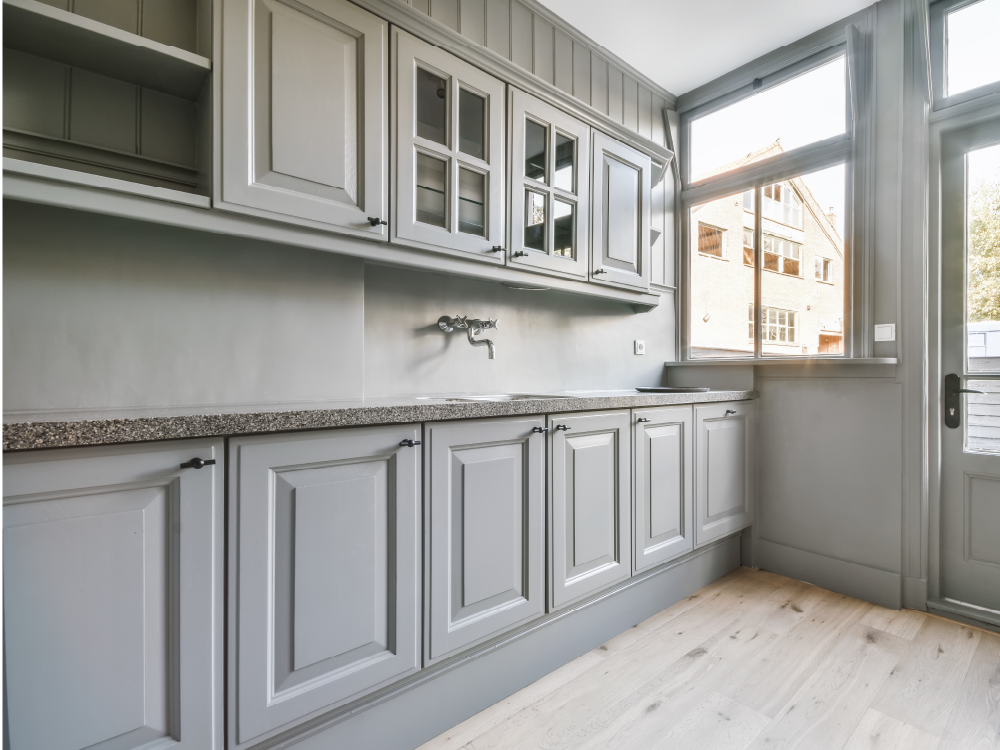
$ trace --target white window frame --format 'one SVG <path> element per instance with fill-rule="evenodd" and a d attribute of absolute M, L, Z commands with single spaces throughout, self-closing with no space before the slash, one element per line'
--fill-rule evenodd
<path fill-rule="evenodd" d="M 1000 96 L 1000 80 L 955 95 L 947 96 L 945 89 L 946 84 L 947 32 L 946 17 L 950 13 L 975 4 L 981 0 L 939 0 L 930 4 L 929 17 L 930 54 L 932 74 L 933 110 L 940 110 L 987 96 L 994 95 Z"/>
<path fill-rule="evenodd" d="M 716 226 L 708 222 L 698 221 L 699 227 L 703 225 L 706 227 L 713 229 L 721 233 L 722 237 L 721 244 L 722 251 L 721 255 L 715 255 L 708 253 L 702 252 L 700 248 L 700 230 L 697 237 L 694 238 L 698 248 L 696 252 L 699 256 L 724 261 L 728 260 L 727 250 L 728 238 L 728 230 L 724 228 Z"/>
<path fill-rule="evenodd" d="M 829 284 L 833 283 L 832 278 L 834 274 L 834 270 L 833 259 L 819 255 L 815 255 L 814 258 L 815 262 L 821 262 L 823 276 L 815 276 L 815 263 L 814 266 L 814 279 L 819 282 Z"/>

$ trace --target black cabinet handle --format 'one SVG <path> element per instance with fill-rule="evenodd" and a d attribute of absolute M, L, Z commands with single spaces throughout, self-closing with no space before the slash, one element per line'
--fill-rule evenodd
<path fill-rule="evenodd" d="M 647 423 L 653 421 L 650 419 L 641 417 L 637 419 L 638 424 L 639 423 Z"/>
<path fill-rule="evenodd" d="M 544 433 L 546 432 L 550 429 L 546 427 L 539 427 L 537 426 L 532 428 L 532 432 L 535 433 Z"/>
<path fill-rule="evenodd" d="M 572 429 L 572 428 L 566 425 L 558 425 L 554 428 L 558 431 L 566 431 Z"/>
<path fill-rule="evenodd" d="M 216 465 L 216 460 L 212 459 L 204 460 L 200 458 L 196 457 L 187 462 L 181 464 L 179 468 L 184 469 L 189 468 L 200 469 L 207 465 Z"/>
<path fill-rule="evenodd" d="M 400 447 L 412 447 L 421 445 L 421 441 L 417 440 L 407 439 L 399 443 Z"/>
<path fill-rule="evenodd" d="M 505 249 L 501 246 L 494 246 L 487 252 L 494 253 L 502 252 Z"/>
<path fill-rule="evenodd" d="M 381 219 L 377 217 L 367 217 L 368 221 L 372 227 L 376 227 L 380 225 L 387 225 L 387 221 Z"/>
<path fill-rule="evenodd" d="M 528 255 L 529 254 L 523 251 L 517 251 L 513 253 L 511 257 L 514 258 L 523 257 L 527 257 Z"/>
<path fill-rule="evenodd" d="M 608 273 L 608 271 L 604 269 L 598 269 L 593 272 L 594 277 L 595 276 Z"/>
<path fill-rule="evenodd" d="M 737 413 L 735 410 L 727 409 L 724 416 L 727 417 L 730 415 L 736 415 Z"/>

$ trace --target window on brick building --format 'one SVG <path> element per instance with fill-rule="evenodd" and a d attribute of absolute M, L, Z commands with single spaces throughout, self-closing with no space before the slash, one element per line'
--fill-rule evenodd
<path fill-rule="evenodd" d="M 764 269 L 793 276 L 800 276 L 801 244 L 774 236 L 764 235 L 763 240 L 764 262 Z"/>
<path fill-rule="evenodd" d="M 699 222 L 698 227 L 698 252 L 702 254 L 722 258 L 724 257 L 725 239 L 725 230 Z"/>
<path fill-rule="evenodd" d="M 754 233 L 753 229 L 744 227 L 744 233 L 743 252 L 744 264 L 752 267 L 754 264 Z"/>
<path fill-rule="evenodd" d="M 816 257 L 815 260 L 815 279 L 825 282 L 832 282 L 832 261 L 826 258 Z"/>

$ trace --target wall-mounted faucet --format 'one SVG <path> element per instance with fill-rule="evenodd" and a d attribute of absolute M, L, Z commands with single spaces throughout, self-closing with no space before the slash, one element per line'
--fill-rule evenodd
<path fill-rule="evenodd" d="M 474 336 L 479 335 L 483 330 L 492 329 L 497 330 L 497 321 L 491 318 L 485 321 L 478 319 L 470 319 L 466 316 L 457 316 L 453 318 L 446 315 L 438 319 L 438 324 L 442 331 L 448 333 L 458 329 L 463 329 L 467 332 L 469 343 L 474 346 L 487 346 L 490 360 L 495 359 L 496 346 L 490 339 L 476 340 Z"/>

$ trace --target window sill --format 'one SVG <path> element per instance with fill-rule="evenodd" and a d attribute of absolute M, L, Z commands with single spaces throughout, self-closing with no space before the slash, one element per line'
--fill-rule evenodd
<path fill-rule="evenodd" d="M 751 357 L 741 358 L 711 358 L 666 362 L 665 367 L 685 366 L 748 365 L 752 366 L 765 365 L 778 365 L 801 364 L 813 365 L 819 363 L 849 365 L 898 365 L 898 358 L 849 358 L 838 355 L 829 356 L 815 355 L 803 355 L 801 356 L 773 356 L 756 359 Z"/>
<path fill-rule="evenodd" d="M 718 256 L 705 253 L 699 251 L 697 256 L 726 262 L 729 262 L 729 259 L 726 257 Z"/>

